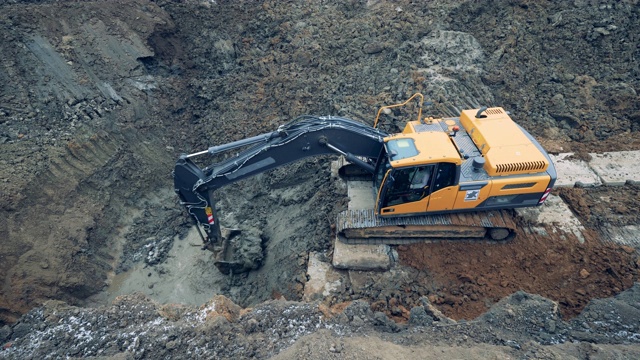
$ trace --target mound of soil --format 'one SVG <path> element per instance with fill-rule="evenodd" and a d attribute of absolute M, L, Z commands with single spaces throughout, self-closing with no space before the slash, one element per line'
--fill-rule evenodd
<path fill-rule="evenodd" d="M 420 278 L 439 284 L 429 297 L 446 315 L 455 319 L 474 319 L 486 311 L 492 303 L 519 290 L 540 295 L 558 302 L 560 312 L 565 319 L 572 318 L 581 312 L 591 299 L 609 297 L 631 287 L 639 278 L 639 259 L 634 249 L 621 245 L 604 244 L 598 239 L 589 239 L 582 243 L 575 239 L 546 236 L 537 236 L 520 232 L 512 242 L 502 244 L 470 243 L 446 243 L 420 244 L 399 247 L 400 262 L 427 273 Z"/>
<path fill-rule="evenodd" d="M 239 316 L 206 318 L 211 310 L 157 304 L 141 296 L 125 297 L 108 307 L 82 309 L 45 301 L 52 300 L 74 305 L 92 304 L 115 279 L 141 267 L 158 280 L 176 239 L 186 234 L 191 223 L 172 192 L 172 165 L 181 153 L 188 153 L 273 130 L 301 114 L 338 115 L 372 124 L 378 106 L 402 102 L 417 91 L 432 102 L 424 114 L 455 115 L 461 109 L 484 105 L 504 107 L 551 152 L 593 152 L 640 149 L 640 69 L 637 65 L 640 9 L 636 1 L 595 4 L 591 2 L 469 1 L 326 1 L 320 2 L 164 0 L 68 1 L 2 1 L 0 12 L 0 167 L 0 275 L 0 333 L 6 357 L 85 356 L 155 357 L 182 354 L 228 358 L 272 356 L 301 338 L 290 357 L 320 348 L 327 357 L 341 357 L 366 340 L 343 341 L 335 337 L 354 334 L 375 335 L 395 344 L 424 343 L 481 344 L 500 347 L 471 352 L 543 357 L 598 353 L 637 358 L 637 349 L 582 346 L 543 349 L 537 342 L 587 341 L 606 344 L 638 343 L 637 312 L 638 290 L 628 289 L 638 277 L 637 251 L 603 242 L 600 227 L 637 225 L 637 188 L 559 190 L 589 231 L 584 245 L 570 238 L 549 240 L 523 234 L 513 243 L 497 245 L 429 244 L 398 248 L 403 267 L 367 289 L 346 289 L 338 298 L 324 300 L 345 312 L 320 311 L 315 304 L 271 302 L 271 298 L 301 300 L 309 251 L 331 251 L 331 219 L 346 206 L 345 191 L 330 182 L 329 159 L 311 159 L 232 185 L 217 194 L 223 225 L 247 229 L 262 241 L 261 269 L 229 278 L 203 266 L 202 276 L 221 286 L 220 292 L 239 306 L 256 308 Z M 481 314 L 501 298 L 521 289 L 559 301 L 559 313 L 546 298 L 520 292 L 508 298 L 500 311 Z M 388 116 L 383 125 L 395 132 L 405 119 Z M 578 314 L 593 297 L 619 296 L 593 303 L 569 323 L 562 321 Z M 386 315 L 418 325 L 418 329 L 391 321 Z M 334 338 L 329 348 L 313 343 Z M 331 331 L 303 337 L 322 327 Z M 456 323 L 439 312 L 456 319 L 477 319 Z"/>
<path fill-rule="evenodd" d="M 595 302 L 589 306 L 586 314 L 566 323 L 562 320 L 554 302 L 537 295 L 518 292 L 502 300 L 477 320 L 456 322 L 443 316 L 425 298 L 412 310 L 409 325 L 396 324 L 380 312 L 374 312 L 366 301 L 354 301 L 336 312 L 317 303 L 267 301 L 251 309 L 243 309 L 223 296 L 218 296 L 199 307 L 158 304 L 141 295 L 120 296 L 111 306 L 92 309 L 71 307 L 60 302 L 51 301 L 25 315 L 12 329 L 1 328 L 0 341 L 5 343 L 0 353 L 6 359 L 58 357 L 160 358 L 167 357 L 196 357 L 230 359 L 245 358 L 267 358 L 277 354 L 279 358 L 340 359 L 344 358 L 367 359 L 374 357 L 386 359 L 404 358 L 483 357 L 494 356 L 500 358 L 527 357 L 538 358 L 563 357 L 579 357 L 586 353 L 603 358 L 636 358 L 640 353 L 638 345 L 624 345 L 638 342 L 640 311 L 637 300 L 640 289 L 637 285 L 613 299 Z"/>

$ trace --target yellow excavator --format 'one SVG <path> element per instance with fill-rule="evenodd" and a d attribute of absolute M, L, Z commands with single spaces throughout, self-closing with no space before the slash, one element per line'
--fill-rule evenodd
<path fill-rule="evenodd" d="M 462 110 L 459 117 L 437 118 L 422 116 L 423 95 L 416 94 L 404 103 L 386 106 L 379 110 L 372 126 L 341 117 L 329 116 L 302 116 L 272 132 L 209 148 L 203 151 L 179 156 L 173 173 L 175 189 L 181 203 L 194 220 L 206 247 L 216 253 L 216 264 L 224 273 L 246 271 L 240 263 L 235 263 L 227 235 L 223 237 L 216 212 L 213 194 L 220 187 L 310 156 L 337 154 L 347 160 L 343 173 L 365 175 L 371 180 L 371 191 L 374 205 L 369 209 L 345 210 L 335 219 L 338 240 L 350 243 L 402 244 L 422 241 L 450 239 L 505 241 L 515 236 L 515 223 L 506 209 L 542 205 L 555 184 L 557 174 L 549 155 L 529 133 L 513 121 L 507 112 L 499 107 Z M 417 119 L 407 121 L 402 133 L 390 134 L 378 128 L 380 116 L 415 100 L 419 102 Z M 191 159 L 206 154 L 215 155 L 243 148 L 223 161 L 201 168 Z"/>

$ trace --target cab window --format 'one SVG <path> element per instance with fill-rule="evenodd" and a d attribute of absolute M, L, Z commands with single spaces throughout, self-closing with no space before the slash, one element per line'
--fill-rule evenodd
<path fill-rule="evenodd" d="M 425 166 L 411 167 L 406 168 L 396 169 L 392 172 L 393 181 L 387 191 L 383 207 L 396 205 L 420 200 L 429 194 L 429 188 L 431 183 L 433 171 L 435 167 L 434 165 L 429 165 Z"/>
<path fill-rule="evenodd" d="M 434 181 L 434 186 L 432 192 L 456 184 L 456 165 L 452 163 L 440 163 L 436 172 L 436 177 Z"/>

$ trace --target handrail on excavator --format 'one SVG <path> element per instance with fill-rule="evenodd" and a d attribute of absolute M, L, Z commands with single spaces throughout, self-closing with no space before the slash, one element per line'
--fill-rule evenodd
<path fill-rule="evenodd" d="M 375 119 L 374 123 L 373 128 L 377 128 L 378 121 L 381 114 L 385 109 L 388 109 L 397 107 L 401 107 L 406 105 L 416 97 L 420 97 L 420 101 L 418 105 L 419 109 L 418 110 L 418 116 L 417 120 L 421 122 L 422 112 L 422 108 L 424 101 L 424 96 L 420 93 L 416 93 L 413 95 L 407 100 L 403 103 L 391 105 L 384 106 L 380 108 Z"/>

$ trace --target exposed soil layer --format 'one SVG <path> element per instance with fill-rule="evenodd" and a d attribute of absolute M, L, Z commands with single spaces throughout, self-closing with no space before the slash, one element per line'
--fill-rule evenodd
<path fill-rule="evenodd" d="M 636 211 L 640 208 L 640 185 L 627 184 L 621 187 L 605 187 L 586 189 L 581 188 L 565 189 L 557 189 L 556 192 L 570 205 L 574 212 L 580 219 L 582 223 L 595 229 L 599 228 L 606 225 L 615 226 L 635 225 L 640 224 L 640 212 Z"/>
<path fill-rule="evenodd" d="M 514 240 L 504 244 L 439 243 L 402 246 L 398 249 L 401 262 L 425 272 L 422 277 L 438 284 L 429 297 L 446 315 L 455 319 L 473 319 L 486 311 L 490 305 L 507 295 L 519 290 L 542 295 L 559 303 L 560 311 L 565 318 L 575 317 L 593 298 L 610 297 L 632 286 L 639 278 L 639 259 L 634 249 L 626 246 L 603 244 L 600 239 L 591 238 L 582 243 L 573 238 L 565 238 L 521 233 Z"/>
<path fill-rule="evenodd" d="M 555 303 L 540 296 L 519 292 L 503 299 L 483 315 L 472 321 L 455 322 L 445 317 L 424 298 L 412 309 L 408 324 L 396 324 L 381 312 L 374 312 L 367 301 L 356 301 L 334 309 L 319 304 L 281 301 L 266 301 L 251 309 L 243 309 L 223 296 L 217 296 L 199 308 L 175 304 L 158 304 L 141 295 L 121 296 L 108 307 L 78 309 L 56 301 L 51 301 L 25 315 L 12 329 L 0 328 L 0 341 L 5 343 L 0 356 L 11 359 L 65 357 L 150 358 L 268 358 L 275 355 L 285 359 L 355 359 L 472 358 L 520 358 L 637 359 L 639 355 L 640 311 L 637 301 L 640 289 L 637 285 L 613 298 L 593 302 L 584 313 L 568 323 L 561 319 Z"/>
<path fill-rule="evenodd" d="M 560 188 L 553 191 L 565 200 L 587 229 L 586 241 L 582 243 L 569 234 L 562 234 L 562 229 L 550 230 L 559 232 L 558 236 L 542 235 L 520 231 L 514 241 L 504 244 L 458 244 L 454 243 L 422 244 L 398 247 L 401 262 L 424 272 L 430 284 L 434 280 L 441 285 L 432 290 L 431 300 L 449 316 L 459 319 L 472 319 L 482 313 L 494 302 L 516 290 L 521 290 L 542 295 L 558 302 L 563 316 L 567 318 L 577 315 L 591 299 L 609 297 L 626 289 L 639 279 L 640 261 L 637 250 L 632 247 L 609 242 L 602 233 L 606 228 L 640 224 L 640 213 L 628 210 L 640 208 L 640 192 L 637 185 L 627 185 L 622 187 L 578 188 Z"/>
<path fill-rule="evenodd" d="M 140 0 L 90 1 L 11 1 L 0 3 L 0 282 L 0 339 L 7 357 L 119 356 L 156 358 L 177 355 L 228 358 L 273 356 L 316 329 L 329 329 L 292 349 L 303 358 L 320 347 L 312 342 L 334 337 L 336 346 L 320 349 L 327 358 L 350 354 L 353 346 L 338 339 L 340 335 L 401 333 L 385 339 L 395 344 L 425 346 L 436 344 L 501 346 L 495 351 L 510 357 L 547 357 L 569 355 L 637 358 L 637 348 L 545 348 L 540 345 L 576 341 L 603 344 L 640 343 L 637 284 L 638 274 L 637 250 L 602 241 L 606 227 L 639 225 L 639 187 L 556 190 L 588 229 L 584 244 L 549 224 L 546 237 L 522 234 L 508 244 L 425 244 L 398 248 L 401 264 L 387 274 L 366 275 L 361 288 L 342 289 L 336 297 L 321 300 L 334 308 L 302 303 L 272 302 L 271 298 L 301 300 L 309 251 L 331 253 L 331 220 L 346 206 L 346 190 L 331 182 L 329 158 L 309 159 L 227 187 L 216 195 L 223 225 L 243 229 L 257 242 L 245 249 L 249 261 L 261 266 L 252 272 L 228 278 L 205 266 L 200 267 L 226 298 L 224 307 L 236 314 L 206 317 L 211 309 L 158 304 L 142 296 L 124 296 L 110 306 L 86 309 L 64 306 L 93 304 L 114 278 L 139 267 L 160 280 L 175 240 L 186 234 L 191 223 L 173 194 L 171 170 L 180 153 L 188 153 L 273 130 L 301 114 L 339 115 L 371 124 L 378 106 L 401 102 L 418 91 L 432 102 L 424 114 L 455 116 L 460 109 L 502 105 L 552 153 L 573 151 L 580 159 L 595 151 L 640 150 L 640 47 L 640 7 L 637 1 L 594 2 L 468 1 L 266 1 Z M 391 132 L 399 129 L 405 119 L 392 115 L 383 120 Z M 452 357 L 483 357 L 472 354 L 451 353 Z M 456 319 L 475 319 L 456 323 L 439 312 Z M 256 307 L 253 312 L 240 311 L 240 307 Z"/>

